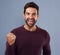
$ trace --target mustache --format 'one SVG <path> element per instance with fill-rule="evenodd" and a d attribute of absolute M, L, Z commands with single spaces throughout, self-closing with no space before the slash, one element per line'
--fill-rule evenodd
<path fill-rule="evenodd" d="M 27 21 L 31 20 L 34 21 L 36 20 L 33 18 L 27 18 L 26 22 Z"/>

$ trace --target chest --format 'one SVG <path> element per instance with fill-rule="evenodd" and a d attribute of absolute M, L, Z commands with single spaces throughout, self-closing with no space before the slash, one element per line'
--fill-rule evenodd
<path fill-rule="evenodd" d="M 28 48 L 26 47 L 31 48 L 29 47 L 34 48 L 39 48 L 43 46 L 44 40 L 43 35 L 42 35 L 38 33 L 39 34 L 33 33 L 29 33 L 31 34 L 22 33 L 24 34 L 18 34 L 17 41 L 16 39 L 17 45 L 19 48 L 24 47 Z"/>

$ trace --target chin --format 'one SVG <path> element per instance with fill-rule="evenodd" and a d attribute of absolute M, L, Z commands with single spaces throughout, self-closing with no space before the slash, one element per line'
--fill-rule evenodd
<path fill-rule="evenodd" d="M 34 26 L 36 22 L 30 23 L 26 21 L 25 21 L 27 26 L 31 28 L 32 27 Z"/>
<path fill-rule="evenodd" d="M 30 25 L 28 24 L 26 25 L 30 27 L 30 28 L 34 26 L 34 24 Z"/>

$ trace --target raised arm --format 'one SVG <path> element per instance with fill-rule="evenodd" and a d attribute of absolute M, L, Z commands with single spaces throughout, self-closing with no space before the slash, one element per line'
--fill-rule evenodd
<path fill-rule="evenodd" d="M 7 41 L 10 46 L 15 43 L 16 36 L 12 33 L 8 33 L 7 36 Z"/>
<path fill-rule="evenodd" d="M 7 36 L 6 48 L 5 55 L 16 55 L 16 46 L 15 43 L 16 45 L 15 41 L 16 37 L 13 33 L 9 33 Z"/>

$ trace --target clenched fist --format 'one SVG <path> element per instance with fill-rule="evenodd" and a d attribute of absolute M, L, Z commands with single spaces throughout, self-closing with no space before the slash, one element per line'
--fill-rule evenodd
<path fill-rule="evenodd" d="M 12 33 L 8 33 L 7 36 L 7 42 L 8 42 L 10 46 L 15 43 L 16 36 Z"/>

